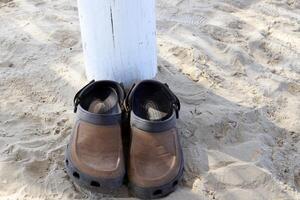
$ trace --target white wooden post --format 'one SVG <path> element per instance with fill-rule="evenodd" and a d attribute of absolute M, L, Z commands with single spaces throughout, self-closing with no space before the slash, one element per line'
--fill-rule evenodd
<path fill-rule="evenodd" d="M 88 79 L 105 80 L 113 80 L 123 82 L 127 87 L 137 80 L 150 79 L 156 76 L 157 70 L 156 39 L 156 28 L 155 5 L 155 0 L 78 0 L 78 8 L 79 12 L 83 47 L 85 57 L 86 73 Z"/>

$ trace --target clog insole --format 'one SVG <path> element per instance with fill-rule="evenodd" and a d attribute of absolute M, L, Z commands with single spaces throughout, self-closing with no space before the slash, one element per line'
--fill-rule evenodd
<path fill-rule="evenodd" d="M 93 113 L 102 114 L 110 114 L 117 113 L 119 109 L 118 98 L 118 96 L 116 92 L 113 88 L 108 87 L 108 88 L 103 89 L 98 92 L 96 97 L 94 97 L 89 106 L 88 111 Z"/>
<path fill-rule="evenodd" d="M 151 93 L 153 94 L 146 94 L 141 98 L 140 99 L 138 104 L 136 108 L 140 116 L 141 117 L 147 120 L 156 121 L 162 120 L 168 117 L 169 114 L 168 109 L 169 111 L 169 106 L 168 102 L 166 105 L 166 102 L 162 96 L 156 93 Z"/>
<path fill-rule="evenodd" d="M 154 102 L 150 100 L 143 103 L 146 103 L 144 104 L 143 104 L 141 109 L 143 114 L 146 119 L 154 121 L 158 120 L 162 120 L 163 118 L 167 116 L 168 113 L 163 112 L 159 110 L 159 106 Z"/>

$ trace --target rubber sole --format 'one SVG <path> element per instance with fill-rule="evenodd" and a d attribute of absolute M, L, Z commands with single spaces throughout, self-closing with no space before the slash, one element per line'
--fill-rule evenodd
<path fill-rule="evenodd" d="M 121 176 L 113 179 L 108 179 L 96 177 L 93 177 L 84 173 L 80 172 L 73 163 L 70 157 L 70 153 L 69 146 L 68 144 L 65 155 L 65 165 L 67 173 L 74 182 L 78 185 L 92 191 L 104 193 L 111 193 L 112 190 L 115 190 L 121 187 L 123 183 L 124 175 Z"/>
<path fill-rule="evenodd" d="M 156 199 L 160 198 L 165 197 L 176 190 L 181 179 L 183 175 L 184 167 L 183 168 L 184 162 L 185 161 L 182 161 L 178 175 L 171 181 L 168 183 L 161 186 L 148 188 L 145 188 L 137 186 L 132 183 L 129 183 L 129 188 L 132 195 L 141 199 Z"/>

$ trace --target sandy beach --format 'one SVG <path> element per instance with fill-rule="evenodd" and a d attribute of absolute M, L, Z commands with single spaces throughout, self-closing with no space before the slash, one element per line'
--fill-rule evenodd
<path fill-rule="evenodd" d="M 285 200 L 300 199 L 300 0 L 157 0 L 157 27 L 159 59 L 157 79 L 168 83 L 181 100 L 182 106 L 178 127 L 185 157 L 185 170 L 183 180 L 178 190 L 165 199 L 238 200 Z M 80 37 L 80 31 L 76 1 L 65 0 L 0 0 L 0 200 L 38 200 L 99 199 L 132 198 L 125 186 L 113 194 L 96 194 L 77 187 L 69 179 L 64 169 L 64 152 L 71 133 L 74 118 L 72 100 L 77 90 L 87 83 L 84 72 L 84 61 Z"/>

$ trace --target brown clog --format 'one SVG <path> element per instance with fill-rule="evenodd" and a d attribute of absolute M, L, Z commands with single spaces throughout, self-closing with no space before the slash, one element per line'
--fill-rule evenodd
<path fill-rule="evenodd" d="M 125 94 L 122 86 L 118 83 L 111 81 L 101 81 L 95 82 L 93 81 L 86 86 L 77 93 L 74 100 L 76 114 L 77 118 L 67 150 L 65 163 L 68 175 L 77 183 L 90 189 L 94 189 L 102 191 L 102 189 L 116 189 L 122 185 L 125 172 L 122 138 L 122 107 Z"/>
<path fill-rule="evenodd" d="M 130 112 L 131 138 L 128 173 L 129 186 L 132 193 L 137 197 L 144 199 L 150 199 L 159 198 L 167 195 L 175 190 L 183 173 L 183 156 L 176 126 L 176 118 L 178 118 L 178 113 L 180 109 L 180 103 L 177 97 L 171 91 L 167 85 L 153 80 L 146 80 L 141 82 L 132 88 L 126 99 L 126 107 Z"/>

